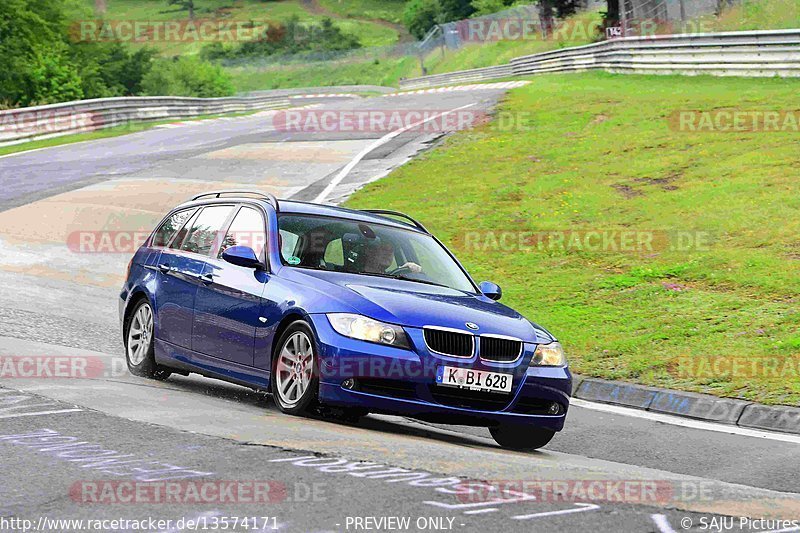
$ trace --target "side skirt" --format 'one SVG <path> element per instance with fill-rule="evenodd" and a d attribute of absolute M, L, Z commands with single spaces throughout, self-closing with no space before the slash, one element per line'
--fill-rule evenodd
<path fill-rule="evenodd" d="M 155 339 L 155 358 L 157 363 L 165 366 L 198 374 L 211 378 L 218 379 L 262 391 L 269 391 L 269 370 L 252 367 L 210 356 L 182 347 L 177 346 L 162 340 Z"/>

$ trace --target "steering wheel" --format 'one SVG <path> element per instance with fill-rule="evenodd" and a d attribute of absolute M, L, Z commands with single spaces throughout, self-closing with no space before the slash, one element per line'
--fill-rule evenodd
<path fill-rule="evenodd" d="M 406 264 L 404 264 L 388 272 L 388 275 L 393 276 L 402 273 L 412 273 L 414 272 L 411 267 Z"/>

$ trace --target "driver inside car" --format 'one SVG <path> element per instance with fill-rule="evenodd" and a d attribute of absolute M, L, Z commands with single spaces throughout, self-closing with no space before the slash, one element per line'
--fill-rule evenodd
<path fill-rule="evenodd" d="M 394 246 L 388 242 L 381 242 L 365 250 L 365 257 L 363 265 L 363 272 L 374 274 L 387 274 L 387 270 L 395 259 L 395 253 Z M 422 272 L 422 267 L 415 263 L 409 261 L 391 271 L 396 272 L 406 271 L 414 273 L 418 273 Z"/>

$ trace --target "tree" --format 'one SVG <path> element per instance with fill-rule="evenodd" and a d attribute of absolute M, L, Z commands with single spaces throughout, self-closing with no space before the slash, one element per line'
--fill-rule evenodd
<path fill-rule="evenodd" d="M 437 24 L 440 11 L 440 6 L 438 0 L 412 0 L 407 3 L 403 13 L 403 22 L 410 33 L 421 40 L 429 30 Z"/>
<path fill-rule="evenodd" d="M 443 23 L 465 19 L 469 17 L 476 11 L 470 0 L 439 0 L 438 2 L 440 7 L 438 21 L 439 23 Z"/>
<path fill-rule="evenodd" d="M 70 63 L 67 57 L 66 50 L 62 49 L 53 49 L 36 56 L 30 67 L 28 78 L 28 92 L 27 96 L 29 104 L 43 104 L 82 99 L 85 95 L 82 89 L 80 76 L 74 64 Z"/>
<path fill-rule="evenodd" d="M 576 13 L 581 4 L 580 0 L 539 0 L 540 9 L 545 10 L 550 14 L 554 14 L 560 18 L 566 17 Z M 610 3 L 613 0 L 609 0 Z"/>
<path fill-rule="evenodd" d="M 188 10 L 190 19 L 195 19 L 195 9 L 194 0 L 167 0 L 170 6 L 174 5 L 178 6 L 181 10 Z"/>
<path fill-rule="evenodd" d="M 618 0 L 607 0 L 607 9 L 604 14 L 603 21 L 605 27 L 617 26 L 619 23 L 621 18 L 619 10 L 620 4 Z"/>
<path fill-rule="evenodd" d="M 475 11 L 472 16 L 481 16 L 490 14 L 505 10 L 512 6 L 517 0 L 472 0 L 471 4 Z"/>
<path fill-rule="evenodd" d="M 112 43 L 83 43 L 72 48 L 75 60 L 79 66 L 83 90 L 86 98 L 93 98 L 115 96 L 132 96 L 140 93 L 142 78 L 150 70 L 156 51 L 151 48 L 142 48 L 133 53 L 123 44 L 116 42 Z"/>
<path fill-rule="evenodd" d="M 76 66 L 71 60 L 65 30 L 64 2 L 60 0 L 3 0 L 0 4 L 0 96 L 0 102 L 10 105 L 29 105 L 39 103 L 51 103 L 67 99 L 74 99 L 83 97 Z"/>

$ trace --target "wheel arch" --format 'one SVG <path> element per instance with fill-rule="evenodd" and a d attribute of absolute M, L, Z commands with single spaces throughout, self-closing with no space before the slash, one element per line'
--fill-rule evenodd
<path fill-rule="evenodd" d="M 273 339 L 270 351 L 270 370 L 272 367 L 273 359 L 279 344 L 279 340 L 287 328 L 293 323 L 299 320 L 305 321 L 316 335 L 313 324 L 306 313 L 298 309 L 292 309 L 284 315 L 278 324 L 273 335 Z"/>
<path fill-rule="evenodd" d="M 155 312 L 155 308 L 153 307 L 152 300 L 144 290 L 140 288 L 132 292 L 129 297 L 124 312 L 122 325 L 123 329 L 122 333 L 124 346 L 127 350 L 127 331 L 133 311 L 140 302 L 146 301 L 150 304 L 153 311 L 153 320 L 156 321 Z"/>

